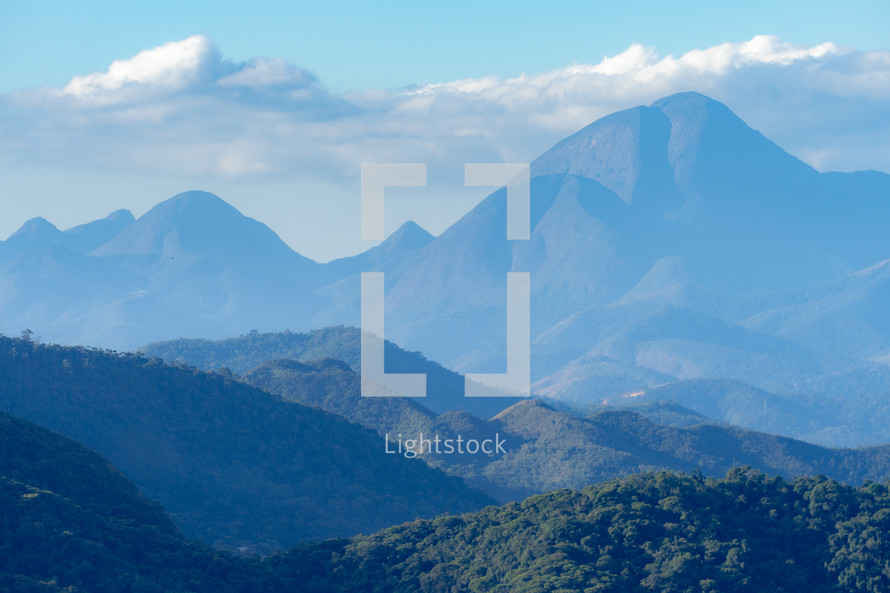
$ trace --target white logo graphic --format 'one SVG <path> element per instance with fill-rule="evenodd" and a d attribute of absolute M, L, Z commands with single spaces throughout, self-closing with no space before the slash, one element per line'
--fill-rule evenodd
<path fill-rule="evenodd" d="M 384 274 L 380 272 L 361 273 L 361 384 L 363 397 L 426 397 L 426 374 L 386 373 L 384 367 Z M 507 372 L 500 374 L 467 374 L 465 378 L 465 396 L 470 397 L 495 396 L 528 396 L 530 388 L 530 277 L 528 272 L 507 272 Z M 507 187 L 507 240 L 530 240 L 530 172 L 528 164 L 502 163 L 476 163 L 465 165 L 465 186 Z M 384 188 L 388 186 L 426 186 L 426 165 L 414 163 L 387 163 L 383 164 L 363 164 L 361 171 L 361 239 L 384 240 Z"/>

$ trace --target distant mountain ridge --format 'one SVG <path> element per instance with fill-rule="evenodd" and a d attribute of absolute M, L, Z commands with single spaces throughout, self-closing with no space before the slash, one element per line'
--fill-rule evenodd
<path fill-rule="evenodd" d="M 243 375 L 256 370 L 271 361 L 286 360 L 297 369 L 303 368 L 299 364 L 325 359 L 338 359 L 333 364 L 346 364 L 356 373 L 360 371 L 361 346 L 359 328 L 336 326 L 318 329 L 307 333 L 262 333 L 256 332 L 220 341 L 183 339 L 146 345 L 139 351 L 148 356 L 160 358 L 170 362 L 188 364 L 208 371 L 226 368 Z M 427 397 L 412 400 L 434 412 L 441 413 L 457 410 L 465 410 L 483 418 L 491 417 L 520 400 L 512 397 L 465 397 L 465 378 L 416 352 L 408 352 L 388 340 L 385 344 L 385 370 L 391 373 L 424 373 L 427 377 Z M 364 398 L 373 401 L 377 398 Z"/>

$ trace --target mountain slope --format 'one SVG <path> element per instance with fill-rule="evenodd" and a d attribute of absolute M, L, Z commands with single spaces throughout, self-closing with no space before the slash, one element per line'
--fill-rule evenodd
<path fill-rule="evenodd" d="M 60 435 L 0 411 L 0 474 L 5 480 L 26 485 L 40 491 L 49 491 L 61 497 L 74 501 L 84 509 L 94 514 L 155 528 L 159 533 L 180 538 L 182 534 L 159 505 L 146 499 L 135 486 L 99 455 Z"/>

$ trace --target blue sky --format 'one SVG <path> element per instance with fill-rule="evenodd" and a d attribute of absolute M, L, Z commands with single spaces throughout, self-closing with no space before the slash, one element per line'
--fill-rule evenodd
<path fill-rule="evenodd" d="M 885 28 L 890 19 L 890 2 L 641 2 L 431 3 L 192 2 L 185 6 L 163 1 L 146 4 L 53 2 L 1 3 L 0 26 L 0 239 L 7 236 L 29 217 L 42 215 L 63 229 L 126 207 L 138 215 L 174 193 L 193 188 L 212 190 L 247 214 L 269 224 L 298 251 L 322 260 L 368 247 L 358 239 L 357 174 L 361 161 L 425 160 L 431 163 L 428 189 L 393 193 L 387 220 L 389 230 L 411 217 L 437 233 L 484 195 L 460 186 L 463 161 L 531 160 L 553 143 L 600 116 L 681 90 L 699 90 L 723 101 L 757 129 L 818 169 L 890 169 L 890 57 Z"/>
<path fill-rule="evenodd" d="M 828 41 L 865 50 L 886 48 L 890 3 L 881 0 L 825 1 L 668 2 L 631 0 L 623 2 L 572 1 L 530 2 L 319 2 L 263 1 L 249 3 L 228 1 L 186 3 L 161 0 L 149 3 L 49 1 L 3 2 L 0 23 L 0 91 L 11 91 L 45 84 L 60 85 L 75 75 L 104 70 L 112 60 L 198 33 L 210 37 L 232 60 L 246 60 L 255 56 L 280 57 L 316 73 L 331 89 L 388 88 L 497 74 L 503 76 L 542 72 L 578 62 L 591 63 L 624 50 L 632 41 L 655 47 L 663 54 L 681 54 L 689 50 L 770 33 L 792 43 L 812 45 Z"/>

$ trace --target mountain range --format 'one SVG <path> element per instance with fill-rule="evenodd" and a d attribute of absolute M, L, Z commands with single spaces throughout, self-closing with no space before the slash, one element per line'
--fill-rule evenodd
<path fill-rule="evenodd" d="M 505 370 L 506 273 L 530 273 L 533 393 L 585 407 L 664 384 L 697 379 L 733 380 L 770 393 L 840 398 L 877 396 L 890 391 L 890 319 L 886 307 L 890 239 L 883 228 L 890 217 L 890 175 L 877 172 L 821 173 L 789 154 L 738 118 L 727 106 L 697 93 L 683 93 L 605 117 L 563 140 L 531 163 L 531 233 L 529 241 L 506 240 L 506 190 L 497 190 L 437 238 L 408 222 L 381 245 L 354 257 L 318 264 L 292 251 L 267 226 L 246 217 L 214 195 L 192 190 L 168 199 L 135 221 L 127 212 L 62 232 L 43 219 L 32 220 L 0 245 L 0 331 L 16 334 L 27 327 L 48 341 L 126 349 L 175 338 L 220 339 L 258 331 L 305 331 L 327 325 L 359 325 L 360 271 L 386 272 L 386 336 L 407 351 L 417 351 L 460 373 L 496 373 Z"/>

